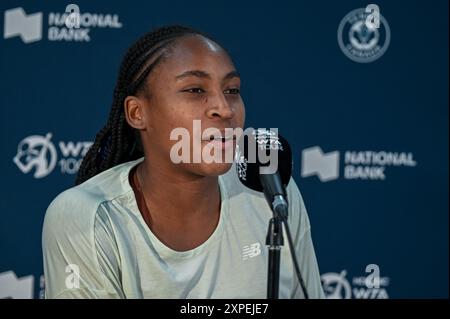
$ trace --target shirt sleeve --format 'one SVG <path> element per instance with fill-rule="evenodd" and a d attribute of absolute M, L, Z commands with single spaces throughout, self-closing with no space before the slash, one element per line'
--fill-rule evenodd
<path fill-rule="evenodd" d="M 123 298 L 120 282 L 120 264 L 112 230 L 106 214 L 101 205 L 96 204 L 87 195 L 76 189 L 71 189 L 59 195 L 50 205 L 45 216 L 42 239 L 45 283 L 45 298 Z"/>
<path fill-rule="evenodd" d="M 287 189 L 290 208 L 288 222 L 292 234 L 296 252 L 296 257 L 298 261 L 300 272 L 306 287 L 309 299 L 320 299 L 325 298 L 321 282 L 319 269 L 312 240 L 311 231 L 311 227 L 306 208 L 300 192 L 294 180 L 292 178 Z M 293 276 L 294 283 L 292 293 L 292 298 L 305 298 L 294 268 L 293 269 Z M 285 236 L 285 245 L 288 245 L 287 236 Z"/>

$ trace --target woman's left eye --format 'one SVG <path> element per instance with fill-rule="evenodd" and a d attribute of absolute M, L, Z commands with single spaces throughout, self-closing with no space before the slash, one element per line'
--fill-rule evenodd
<path fill-rule="evenodd" d="M 238 94 L 240 93 L 240 89 L 238 88 L 231 88 L 233 89 L 228 89 L 223 92 L 226 94 Z"/>
<path fill-rule="evenodd" d="M 199 88 L 192 88 L 184 90 L 184 92 L 193 93 L 204 93 L 205 91 L 203 89 Z"/>

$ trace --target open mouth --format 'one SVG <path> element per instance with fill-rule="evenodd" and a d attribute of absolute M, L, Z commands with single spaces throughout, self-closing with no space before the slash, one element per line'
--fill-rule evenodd
<path fill-rule="evenodd" d="M 236 140 L 236 135 L 231 133 L 232 134 L 225 132 L 219 132 L 215 133 L 210 134 L 212 135 L 205 134 L 207 135 L 203 135 L 202 141 L 212 142 L 211 141 L 217 142 L 221 142 L 223 143 Z"/>
<path fill-rule="evenodd" d="M 209 141 L 221 141 L 222 143 L 226 143 L 225 142 L 234 140 L 237 138 L 233 135 L 229 136 L 210 136 Z"/>
<path fill-rule="evenodd" d="M 234 134 L 232 135 L 225 136 L 221 135 L 212 135 L 203 139 L 203 142 L 208 144 L 208 147 L 212 147 L 223 150 L 230 149 L 232 149 L 234 145 L 236 140 L 236 136 Z"/>

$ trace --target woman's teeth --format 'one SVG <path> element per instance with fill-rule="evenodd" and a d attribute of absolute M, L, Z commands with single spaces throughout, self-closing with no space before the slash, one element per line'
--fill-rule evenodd
<path fill-rule="evenodd" d="M 210 138 L 211 142 L 212 140 L 216 140 L 224 142 L 226 142 L 226 141 L 234 139 L 234 136 L 223 137 L 221 136 L 211 136 Z"/>

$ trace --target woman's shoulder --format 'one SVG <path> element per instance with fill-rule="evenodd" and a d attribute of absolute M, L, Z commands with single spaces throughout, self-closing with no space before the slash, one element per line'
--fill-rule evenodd
<path fill-rule="evenodd" d="M 102 203 L 113 200 L 132 191 L 128 183 L 128 173 L 130 169 L 136 161 L 132 161 L 116 166 L 101 173 L 89 179 L 81 184 L 65 190 L 54 198 L 48 207 L 45 216 L 44 224 L 57 224 L 62 225 L 68 222 L 76 225 L 81 228 L 92 226 L 93 221 L 98 210 Z"/>
<path fill-rule="evenodd" d="M 104 279 L 102 262 L 118 264 L 115 260 L 117 256 L 114 241 L 114 233 L 109 223 L 110 212 L 105 206 L 107 202 L 118 200 L 124 196 L 128 196 L 126 185 L 130 162 L 105 171 L 95 176 L 83 183 L 64 191 L 54 198 L 48 207 L 45 215 L 42 234 L 42 245 L 44 260 L 44 269 L 48 286 L 45 293 L 49 296 L 55 296 L 67 290 L 66 281 L 68 269 L 74 272 L 78 271 L 83 279 L 81 289 L 72 291 L 75 295 L 84 289 L 94 295 L 103 291 Z"/>
<path fill-rule="evenodd" d="M 46 222 L 50 219 L 55 219 L 59 222 L 63 222 L 67 220 L 73 221 L 77 219 L 85 220 L 90 215 L 94 215 L 99 205 L 104 200 L 95 193 L 83 187 L 77 186 L 66 190 L 61 193 L 54 198 L 48 207 L 45 216 Z"/>

